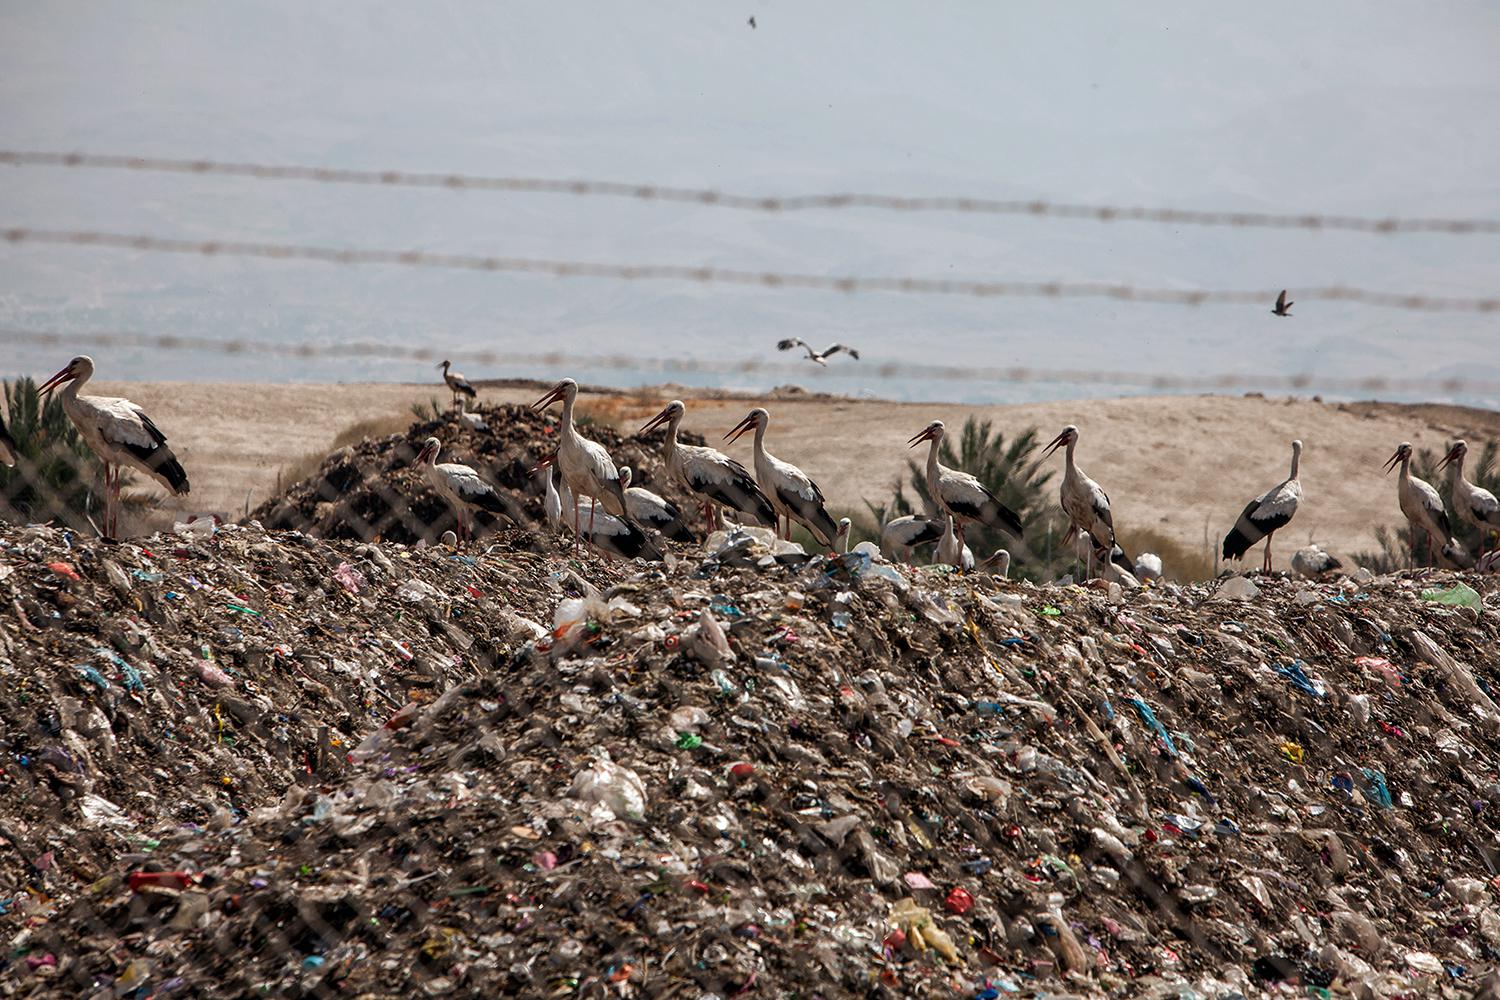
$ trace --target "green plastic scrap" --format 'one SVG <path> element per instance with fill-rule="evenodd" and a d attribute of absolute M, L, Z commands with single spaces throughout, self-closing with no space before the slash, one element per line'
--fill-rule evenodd
<path fill-rule="evenodd" d="M 1472 608 L 1478 610 L 1482 610 L 1483 606 L 1481 595 L 1476 591 L 1464 583 L 1460 582 L 1450 587 L 1442 589 L 1427 589 L 1422 591 L 1421 595 L 1424 600 L 1446 605 Z"/>

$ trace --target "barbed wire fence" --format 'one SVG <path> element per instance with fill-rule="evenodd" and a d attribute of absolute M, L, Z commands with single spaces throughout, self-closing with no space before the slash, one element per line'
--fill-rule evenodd
<path fill-rule="evenodd" d="M 714 189 L 603 180 L 489 176 L 447 172 L 337 168 L 74 152 L 0 150 L 0 164 L 231 177 L 352 185 L 428 188 L 444 190 L 613 197 L 653 202 L 675 202 L 738 210 L 783 213 L 817 210 L 872 209 L 905 213 L 936 212 L 1023 216 L 1044 219 L 1083 219 L 1107 223 L 1133 222 L 1220 227 L 1344 231 L 1389 235 L 1420 233 L 1479 235 L 1500 233 L 1500 220 L 1473 218 L 1369 217 L 1344 214 L 1205 210 L 962 196 L 919 196 L 866 193 L 838 193 L 774 196 L 741 194 Z"/>

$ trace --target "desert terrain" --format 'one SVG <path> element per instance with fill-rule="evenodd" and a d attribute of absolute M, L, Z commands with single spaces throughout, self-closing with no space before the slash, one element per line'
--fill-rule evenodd
<path fill-rule="evenodd" d="M 1081 427 L 1077 462 L 1110 492 L 1123 539 L 1142 532 L 1158 533 L 1195 552 L 1216 544 L 1246 502 L 1286 476 L 1292 438 L 1304 440 L 1304 504 L 1278 553 L 1311 540 L 1338 552 L 1373 548 L 1375 527 L 1398 522 L 1394 480 L 1382 476 L 1380 465 L 1403 439 L 1433 450 L 1455 435 L 1479 442 L 1500 433 L 1500 414 L 1451 406 L 1323 402 L 1313 399 L 1210 395 L 1142 397 L 1002 406 L 913 403 L 817 396 L 782 389 L 765 398 L 698 391 L 672 386 L 632 390 L 596 390 L 580 395 L 580 410 L 625 429 L 640 425 L 671 397 L 689 402 L 686 427 L 717 441 L 752 406 L 764 403 L 773 413 L 767 448 L 813 474 L 835 509 L 863 513 L 865 499 L 885 499 L 909 455 L 904 442 L 934 418 L 956 429 L 972 414 L 1009 435 L 1035 425 L 1047 440 L 1068 422 Z M 97 391 L 130 396 L 154 415 L 189 469 L 194 491 L 183 509 L 236 516 L 276 492 L 279 476 L 287 476 L 354 436 L 391 433 L 411 422 L 413 404 L 447 403 L 446 389 L 428 384 L 250 384 L 106 382 Z M 481 402 L 532 402 L 545 387 L 529 384 L 481 385 Z M 748 437 L 726 449 L 748 462 Z"/>

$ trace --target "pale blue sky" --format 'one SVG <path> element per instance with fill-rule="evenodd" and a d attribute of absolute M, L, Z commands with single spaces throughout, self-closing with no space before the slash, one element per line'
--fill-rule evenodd
<path fill-rule="evenodd" d="M 1284 211 L 1500 217 L 1500 8 L 1491 3 L 1252 5 L 724 3 L 593 4 L 192 2 L 118 5 L 2 0 L 0 17 L 0 146 L 492 174 L 606 178 L 773 193 L 849 190 Z M 521 350 L 566 349 L 740 357 L 769 351 L 780 336 L 848 339 L 877 361 L 923 360 L 1168 372 L 1469 373 L 1500 379 L 1495 317 L 1414 314 L 1305 300 L 1285 322 L 1260 309 L 826 294 L 159 256 L 96 250 L 0 246 L 0 325 L 72 330 L 126 329 L 291 341 L 383 340 Z M 1500 238 L 1255 231 L 850 211 L 778 216 L 602 199 L 352 188 L 193 177 L 3 168 L 0 223 L 222 238 L 873 275 L 1123 281 L 1166 287 L 1281 288 L 1336 283 L 1454 295 L 1500 294 Z M 420 367 L 97 352 L 102 376 L 251 379 L 429 378 Z M 1108 393 L 1110 387 L 948 385 L 874 379 L 865 365 L 807 385 L 911 398 L 1010 399 Z M 51 373 L 57 352 L 6 346 L 0 371 Z M 467 367 L 470 375 L 556 373 Z M 657 377 L 608 372 L 614 383 Z"/>

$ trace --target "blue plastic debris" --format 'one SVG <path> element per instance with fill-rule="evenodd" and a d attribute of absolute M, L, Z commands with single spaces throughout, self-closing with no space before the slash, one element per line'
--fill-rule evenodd
<path fill-rule="evenodd" d="M 1288 664 L 1278 664 L 1273 667 L 1275 672 L 1287 679 L 1302 692 L 1316 698 L 1324 697 L 1326 693 L 1321 684 L 1309 679 L 1304 669 L 1304 663 L 1298 660 Z"/>
<path fill-rule="evenodd" d="M 1178 751 L 1170 735 L 1164 726 L 1157 718 L 1149 705 L 1139 698 L 1131 698 L 1126 701 L 1134 707 L 1143 722 L 1156 733 L 1171 754 L 1177 757 Z"/>
<path fill-rule="evenodd" d="M 80 675 L 84 679 L 95 685 L 102 690 L 108 690 L 109 686 L 109 682 L 100 674 L 98 670 L 91 665 L 87 664 L 75 664 L 75 669 Z"/>
<path fill-rule="evenodd" d="M 1391 795 L 1388 789 L 1384 775 L 1379 771 L 1365 767 L 1361 772 L 1370 786 L 1370 798 L 1383 808 L 1392 808 L 1394 803 Z"/>

